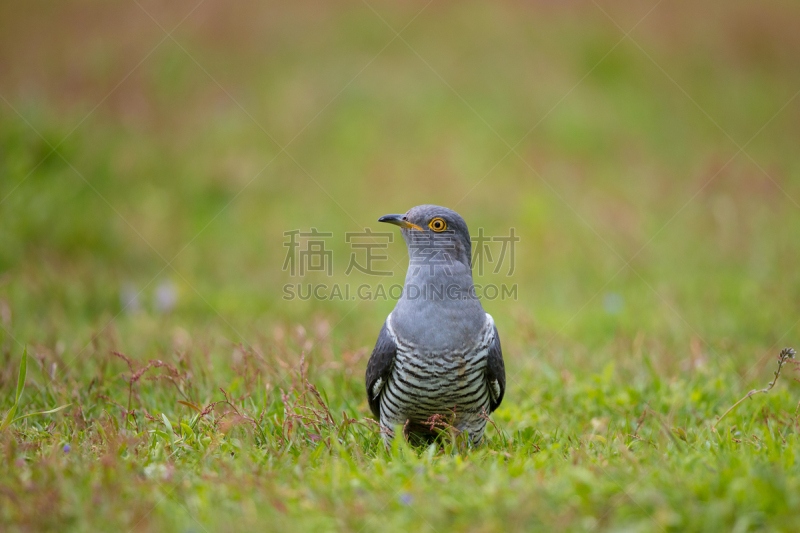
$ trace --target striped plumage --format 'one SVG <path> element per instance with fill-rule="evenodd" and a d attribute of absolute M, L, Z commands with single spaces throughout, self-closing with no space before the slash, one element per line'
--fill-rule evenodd
<path fill-rule="evenodd" d="M 366 376 L 367 397 L 371 410 L 384 428 L 387 442 L 398 425 L 411 434 L 428 436 L 437 432 L 431 430 L 431 417 L 441 414 L 441 420 L 468 434 L 471 441 L 477 445 L 481 442 L 489 414 L 497 408 L 503 398 L 505 386 L 505 374 L 499 337 L 492 317 L 484 311 L 474 294 L 470 264 L 470 242 L 466 225 L 457 213 L 437 206 L 420 206 L 403 215 L 392 215 L 391 221 L 401 226 L 412 257 L 432 258 L 436 256 L 434 245 L 421 245 L 406 232 L 421 231 L 424 224 L 434 228 L 430 220 L 443 219 L 457 241 L 448 243 L 451 261 L 444 265 L 430 261 L 421 268 L 409 268 L 403 294 L 393 312 L 387 317 L 369 361 Z M 431 293 L 445 296 L 413 298 L 407 288 L 414 286 L 438 289 Z M 456 291 L 438 290 L 455 287 Z"/>
<path fill-rule="evenodd" d="M 481 334 L 481 342 L 473 348 L 458 352 L 428 353 L 424 347 L 398 338 L 391 329 L 391 314 L 387 319 L 387 332 L 397 345 L 394 366 L 386 383 L 376 383 L 370 392 L 373 397 L 383 395 L 380 405 L 380 419 L 382 424 L 388 428 L 405 425 L 407 420 L 412 427 L 420 429 L 431 426 L 425 424 L 433 414 L 440 414 L 461 431 L 466 431 L 475 444 L 481 442 L 487 421 L 485 416 L 492 411 L 489 398 L 497 400 L 500 394 L 499 383 L 495 380 L 490 384 L 486 377 L 487 360 L 490 346 L 494 340 L 494 323 L 491 316 L 487 314 L 486 324 Z"/>

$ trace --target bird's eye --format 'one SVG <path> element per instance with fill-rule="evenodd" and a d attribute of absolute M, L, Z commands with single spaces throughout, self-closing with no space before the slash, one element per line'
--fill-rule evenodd
<path fill-rule="evenodd" d="M 433 231 L 437 232 L 441 232 L 446 230 L 447 226 L 446 222 L 441 218 L 437 217 L 430 221 L 429 226 Z"/>

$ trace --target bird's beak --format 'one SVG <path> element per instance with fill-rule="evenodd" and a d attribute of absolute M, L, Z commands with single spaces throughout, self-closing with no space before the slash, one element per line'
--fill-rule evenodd
<path fill-rule="evenodd" d="M 385 215 L 379 218 L 378 221 L 393 224 L 405 229 L 415 229 L 423 231 L 420 227 L 403 219 L 405 215 L 399 214 L 391 214 L 389 215 Z"/>

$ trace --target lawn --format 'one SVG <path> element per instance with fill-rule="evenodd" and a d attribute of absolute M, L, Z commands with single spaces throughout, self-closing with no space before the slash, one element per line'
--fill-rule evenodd
<path fill-rule="evenodd" d="M 800 33 L 800 5 L 780 0 L 715 2 L 591 0 L 587 2 L 314 2 L 285 3 L 39 1 L 0 5 L 0 417 L 16 406 L 14 417 L 65 407 L 12 422 L 0 432 L 0 530 L 29 531 L 793 531 L 800 520 L 800 368 L 788 359 L 771 390 L 754 395 L 720 419 L 742 396 L 773 383 L 782 347 L 800 347 Z M 426 202 L 451 207 L 466 219 L 481 255 L 473 274 L 502 339 L 509 388 L 480 448 L 469 448 L 446 436 L 429 448 L 414 448 L 399 438 L 386 450 L 367 404 L 363 383 L 367 360 L 409 262 L 400 234 L 376 219 Z M 377 257 L 370 269 L 359 269 L 368 252 Z M 360 237 L 367 229 L 392 235 Z M 24 361 L 24 391 L 17 382 Z"/>

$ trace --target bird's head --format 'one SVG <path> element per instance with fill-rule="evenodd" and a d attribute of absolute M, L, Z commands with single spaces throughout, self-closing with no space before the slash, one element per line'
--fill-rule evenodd
<path fill-rule="evenodd" d="M 467 269 L 471 268 L 471 242 L 468 228 L 462 217 L 454 211 L 444 207 L 433 205 L 421 205 L 412 208 L 404 214 L 394 214 L 381 216 L 377 221 L 389 223 L 399 226 L 409 249 L 412 262 L 417 258 L 423 260 L 427 257 L 431 261 L 457 261 L 465 265 Z"/>

